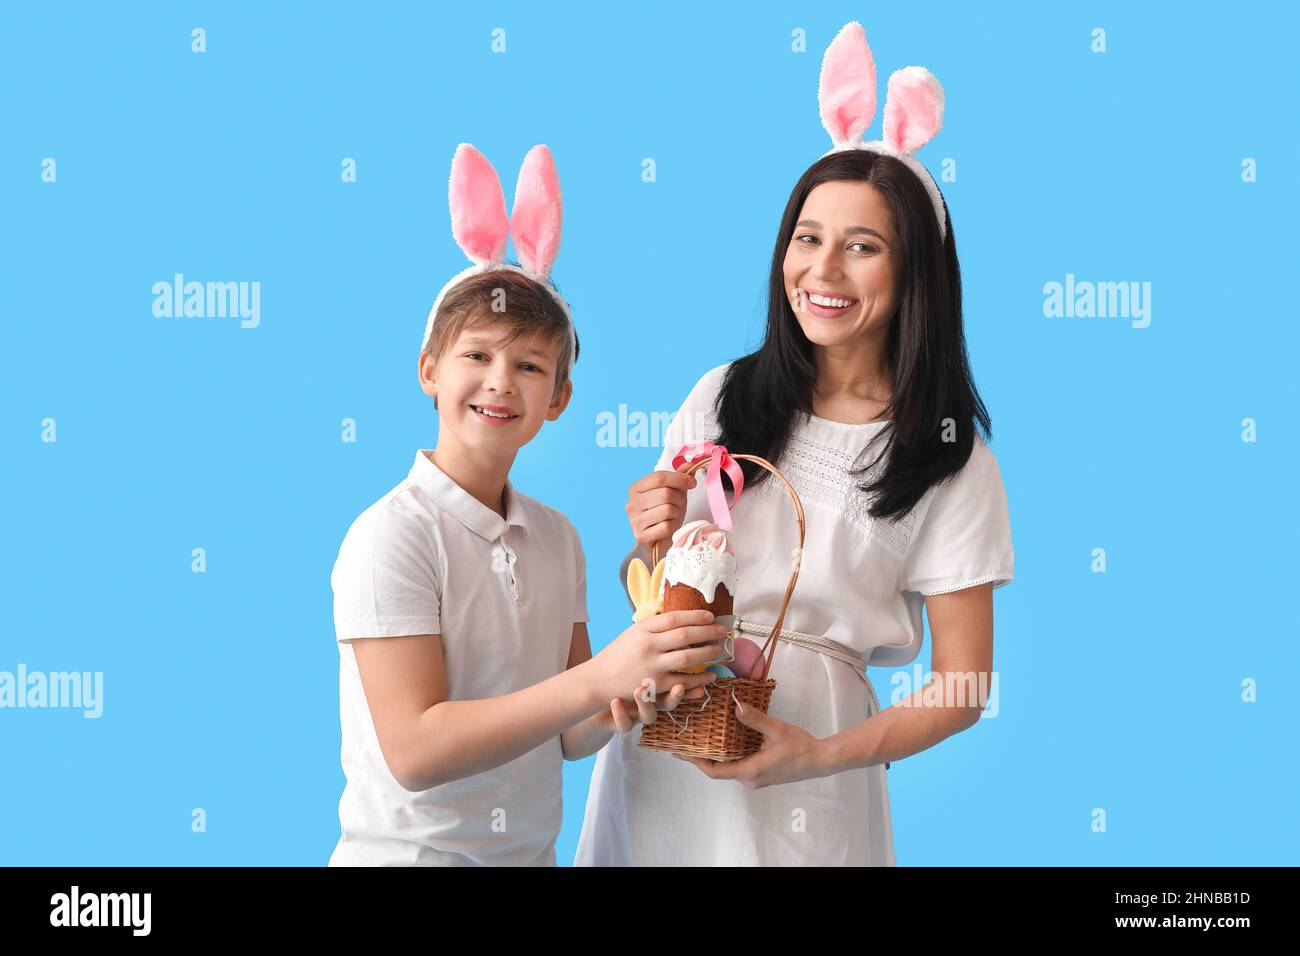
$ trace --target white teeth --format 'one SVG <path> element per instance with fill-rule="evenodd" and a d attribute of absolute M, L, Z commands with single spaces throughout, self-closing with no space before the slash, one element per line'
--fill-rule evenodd
<path fill-rule="evenodd" d="M 832 308 L 845 308 L 852 304 L 852 300 L 845 300 L 827 297 L 815 294 L 809 293 L 808 297 L 811 302 L 820 306 Z"/>
<path fill-rule="evenodd" d="M 492 412 L 482 408 L 474 406 L 470 406 L 479 413 L 493 418 L 506 419 L 515 417 L 507 413 L 500 413 Z"/>

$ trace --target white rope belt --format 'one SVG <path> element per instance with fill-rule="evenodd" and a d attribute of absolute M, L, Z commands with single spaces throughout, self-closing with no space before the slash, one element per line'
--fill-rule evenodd
<path fill-rule="evenodd" d="M 852 666 L 855 672 L 867 687 L 872 703 L 872 715 L 882 711 L 873 685 L 866 673 L 866 658 L 847 646 L 824 636 L 812 635 L 790 630 L 783 627 L 779 639 L 794 646 L 803 647 Z M 738 615 L 735 620 L 734 628 L 736 632 L 754 635 L 765 639 L 771 636 L 772 627 L 756 624 L 742 620 Z M 885 769 L 889 768 L 890 764 L 886 762 Z"/>

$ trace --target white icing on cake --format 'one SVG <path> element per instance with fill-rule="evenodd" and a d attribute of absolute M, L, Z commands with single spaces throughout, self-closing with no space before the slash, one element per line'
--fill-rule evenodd
<path fill-rule="evenodd" d="M 674 535 L 672 547 L 667 551 L 660 593 L 662 598 L 668 585 L 686 585 L 700 592 L 707 604 L 715 601 L 717 585 L 723 584 L 734 599 L 736 592 L 737 562 L 724 533 L 708 522 L 698 521 L 687 524 Z"/>

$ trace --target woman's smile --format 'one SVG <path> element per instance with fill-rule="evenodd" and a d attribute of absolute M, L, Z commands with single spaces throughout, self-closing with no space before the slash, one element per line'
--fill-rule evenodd
<path fill-rule="evenodd" d="M 849 315 L 854 308 L 860 302 L 857 298 L 809 289 L 796 288 L 796 294 L 806 310 L 815 316 L 832 319 Z"/>

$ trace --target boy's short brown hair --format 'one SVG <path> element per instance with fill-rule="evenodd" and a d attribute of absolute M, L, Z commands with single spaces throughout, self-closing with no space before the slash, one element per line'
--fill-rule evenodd
<path fill-rule="evenodd" d="M 552 294 L 535 280 L 509 269 L 498 269 L 475 275 L 459 283 L 446 293 L 439 304 L 430 335 L 421 356 L 432 355 L 435 364 L 467 327 L 497 325 L 505 332 L 504 343 L 510 343 L 525 335 L 539 333 L 553 342 L 558 348 L 553 401 L 558 400 L 571 372 L 569 365 L 569 335 L 573 335 L 573 356 L 575 362 L 578 354 L 577 335 L 563 309 Z"/>

